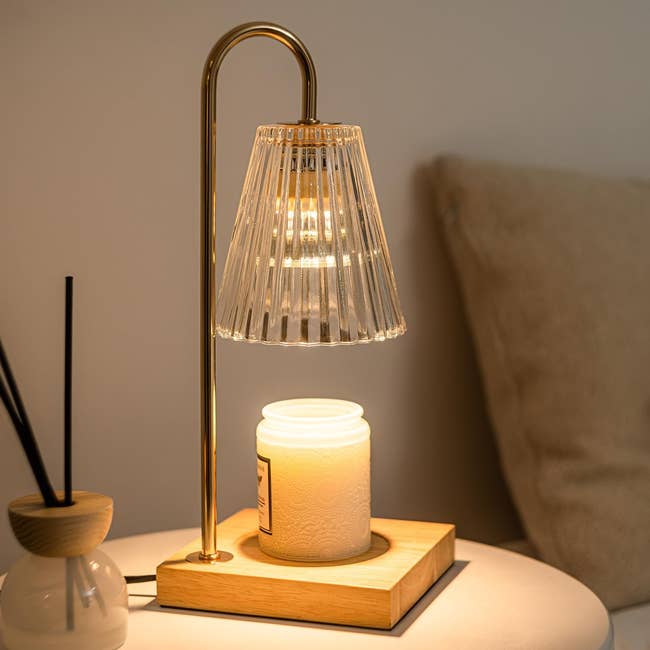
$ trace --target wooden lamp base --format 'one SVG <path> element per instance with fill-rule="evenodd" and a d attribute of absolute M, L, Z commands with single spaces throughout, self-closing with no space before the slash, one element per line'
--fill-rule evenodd
<path fill-rule="evenodd" d="M 157 596 L 159 604 L 165 606 L 386 629 L 392 628 L 454 561 L 455 526 L 447 524 L 372 518 L 372 547 L 361 556 L 337 562 L 293 562 L 270 557 L 260 550 L 257 539 L 257 510 L 245 508 L 218 525 L 218 538 L 222 560 L 212 565 L 186 561 L 187 557 L 201 550 L 199 538 L 157 567 Z"/>

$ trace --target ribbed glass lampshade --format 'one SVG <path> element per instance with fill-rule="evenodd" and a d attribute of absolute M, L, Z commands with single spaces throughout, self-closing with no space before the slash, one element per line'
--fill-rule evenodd
<path fill-rule="evenodd" d="M 258 127 L 238 210 L 217 304 L 217 330 L 221 337 L 267 343 L 294 345 L 322 345 L 347 344 L 392 338 L 404 333 L 406 329 L 360 128 L 356 126 L 319 124 L 314 126 L 292 125 L 271 125 Z"/>

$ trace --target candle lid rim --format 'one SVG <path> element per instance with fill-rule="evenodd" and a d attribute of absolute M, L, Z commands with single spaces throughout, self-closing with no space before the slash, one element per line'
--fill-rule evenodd
<path fill-rule="evenodd" d="M 331 398 L 295 398 L 277 401 L 267 404 L 262 410 L 262 416 L 266 419 L 294 424 L 335 424 L 341 422 L 356 420 L 362 417 L 364 412 L 363 407 L 357 403 L 346 400 Z M 305 411 L 310 408 L 325 411 L 329 409 L 332 414 L 307 415 L 295 413 L 301 410 Z"/>

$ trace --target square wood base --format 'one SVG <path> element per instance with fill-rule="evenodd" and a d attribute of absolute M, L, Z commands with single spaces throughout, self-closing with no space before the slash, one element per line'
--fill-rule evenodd
<path fill-rule="evenodd" d="M 200 550 L 199 538 L 157 567 L 157 598 L 160 605 L 166 606 L 387 629 L 392 628 L 454 561 L 455 526 L 448 524 L 372 518 L 372 547 L 362 555 L 344 561 L 307 563 L 282 560 L 265 555 L 258 546 L 257 510 L 246 508 L 220 523 L 217 530 L 219 549 L 229 559 L 213 564 L 203 564 L 186 561 L 187 556 Z"/>

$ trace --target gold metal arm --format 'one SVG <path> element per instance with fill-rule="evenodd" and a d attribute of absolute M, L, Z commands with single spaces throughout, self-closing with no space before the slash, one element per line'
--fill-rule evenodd
<path fill-rule="evenodd" d="M 282 43 L 291 50 L 298 62 L 302 76 L 302 110 L 300 124 L 318 124 L 316 112 L 317 87 L 316 72 L 311 56 L 302 42 L 289 30 L 273 23 L 253 22 L 236 27 L 224 35 L 213 47 L 207 59 L 203 72 L 201 94 L 201 311 L 200 319 L 201 357 L 201 448 L 202 500 L 201 504 L 202 548 L 200 559 L 205 562 L 213 562 L 219 559 L 216 536 L 217 514 L 216 479 L 216 297 L 215 289 L 216 255 L 215 249 L 216 217 L 216 100 L 218 71 L 225 56 L 237 43 L 254 36 L 267 36 Z"/>

